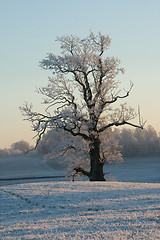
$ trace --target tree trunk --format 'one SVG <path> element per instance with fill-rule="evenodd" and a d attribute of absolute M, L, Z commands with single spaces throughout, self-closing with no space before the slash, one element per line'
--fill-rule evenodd
<path fill-rule="evenodd" d="M 89 146 L 90 150 L 89 153 L 90 157 L 91 167 L 90 172 L 88 178 L 89 176 L 90 181 L 106 181 L 104 177 L 103 169 L 103 165 L 104 165 L 100 160 L 100 142 L 99 138 L 94 138 L 90 144 Z"/>

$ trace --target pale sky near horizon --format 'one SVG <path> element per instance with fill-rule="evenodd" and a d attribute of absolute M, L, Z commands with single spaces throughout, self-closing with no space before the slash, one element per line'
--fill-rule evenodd
<path fill-rule="evenodd" d="M 51 52 L 56 54 L 60 53 L 59 46 L 55 40 L 57 36 L 68 35 L 77 35 L 84 38 L 88 36 L 91 30 L 95 33 L 100 31 L 104 34 L 108 34 L 112 40 L 110 51 L 114 57 L 118 57 L 121 61 L 121 66 L 125 68 L 126 72 L 123 78 L 125 82 L 130 80 L 134 83 L 134 87 L 129 98 L 127 100 L 130 105 L 136 108 L 140 105 L 142 118 L 147 121 L 147 125 L 151 125 L 158 131 L 160 131 L 160 73 L 160 0 L 100 0 L 83 0 L 79 1 L 73 0 L 0 0 L 0 100 L 0 109 L 1 113 L 0 124 L 0 148 L 8 148 L 12 143 L 23 139 L 31 143 L 35 142 L 31 139 L 34 135 L 28 122 L 24 121 L 22 116 L 18 107 L 25 101 L 32 102 L 36 109 L 41 109 L 41 97 L 35 91 L 36 87 L 45 86 L 48 80 L 48 76 L 51 76 L 51 72 L 42 70 L 39 66 L 39 61 L 46 57 L 47 53 Z"/>

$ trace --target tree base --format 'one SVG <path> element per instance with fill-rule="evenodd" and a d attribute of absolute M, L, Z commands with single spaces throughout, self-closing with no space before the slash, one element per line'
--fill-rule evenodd
<path fill-rule="evenodd" d="M 105 176 L 89 176 L 89 180 L 92 181 L 105 181 L 107 180 L 103 177 Z"/>
<path fill-rule="evenodd" d="M 90 181 L 101 181 L 99 182 L 104 181 L 106 181 L 106 179 L 97 179 L 99 180 L 96 179 L 92 180 L 94 179 L 90 179 Z"/>
<path fill-rule="evenodd" d="M 73 170 L 77 172 L 73 175 L 73 181 L 75 176 L 75 175 L 79 173 L 82 173 L 83 175 L 88 177 L 90 181 L 106 181 L 106 178 L 105 180 L 103 172 L 103 168 L 101 165 L 101 168 L 99 172 L 98 173 L 95 171 L 88 172 L 83 169 L 84 168 L 78 167 Z"/>

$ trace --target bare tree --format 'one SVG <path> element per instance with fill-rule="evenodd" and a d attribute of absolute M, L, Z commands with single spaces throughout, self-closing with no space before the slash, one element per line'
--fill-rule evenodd
<path fill-rule="evenodd" d="M 38 89 L 39 93 L 45 96 L 44 102 L 47 106 L 45 113 L 37 113 L 32 110 L 32 105 L 24 104 L 21 108 L 22 112 L 33 125 L 34 131 L 37 132 L 37 146 L 46 129 L 52 129 L 63 130 L 75 137 L 80 137 L 85 141 L 88 146 L 88 151 L 90 159 L 90 170 L 88 171 L 80 166 L 74 168 L 75 172 L 84 174 L 92 181 L 105 181 L 103 167 L 107 159 L 107 153 L 101 149 L 102 141 L 105 131 L 107 136 L 107 130 L 114 126 L 129 125 L 134 127 L 143 128 L 143 124 L 139 114 L 139 124 L 134 124 L 129 121 L 134 119 L 137 115 L 133 108 L 127 106 L 127 104 L 122 104 L 117 108 L 111 108 L 113 104 L 119 102 L 119 100 L 124 99 L 128 97 L 133 86 L 131 82 L 129 90 L 122 93 L 118 90 L 119 82 L 116 77 L 120 73 L 124 73 L 124 69 L 120 67 L 120 61 L 116 58 L 106 56 L 106 51 L 109 47 L 111 42 L 110 38 L 100 33 L 96 35 L 91 32 L 88 38 L 83 39 L 73 36 L 63 36 L 56 39 L 59 41 L 62 51 L 61 55 L 57 56 L 51 53 L 47 55 L 45 59 L 40 62 L 41 67 L 52 71 L 54 77 L 49 77 L 49 81 L 48 86 Z"/>

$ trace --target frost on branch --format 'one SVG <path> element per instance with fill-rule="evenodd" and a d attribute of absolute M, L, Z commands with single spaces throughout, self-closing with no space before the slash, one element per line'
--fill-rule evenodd
<path fill-rule="evenodd" d="M 54 74 L 49 79 L 48 85 L 37 90 L 43 97 L 43 103 L 47 106 L 44 113 L 34 112 L 31 107 L 26 104 L 21 109 L 25 118 L 31 122 L 37 137 L 37 146 L 41 138 L 47 129 L 54 129 L 58 131 L 63 131 L 69 133 L 73 137 L 82 139 L 88 147 L 88 153 L 90 165 L 89 173 L 82 168 L 78 166 L 74 168 L 77 173 L 82 173 L 87 175 L 91 181 L 95 180 L 100 181 L 104 181 L 103 167 L 105 162 L 109 162 L 109 159 L 112 154 L 112 159 L 121 159 L 119 152 L 110 150 L 117 144 L 112 144 L 112 148 L 104 144 L 104 139 L 101 135 L 105 135 L 110 139 L 109 129 L 114 126 L 129 125 L 134 127 L 143 128 L 144 124 L 140 117 L 140 113 L 138 110 L 139 124 L 134 124 L 131 122 L 137 115 L 132 107 L 128 107 L 125 103 L 115 108 L 114 102 L 117 106 L 121 99 L 127 98 L 130 94 L 133 84 L 131 83 L 128 91 L 120 91 L 119 86 L 118 74 L 124 74 L 124 70 L 120 65 L 120 60 L 114 57 L 107 56 L 107 50 L 110 46 L 111 40 L 108 36 L 103 35 L 99 33 L 96 35 L 91 32 L 88 38 L 81 39 L 75 36 L 63 36 L 57 39 L 62 50 L 61 54 L 57 56 L 55 54 L 49 53 L 46 58 L 41 61 L 40 65 L 43 69 L 50 70 Z"/>

